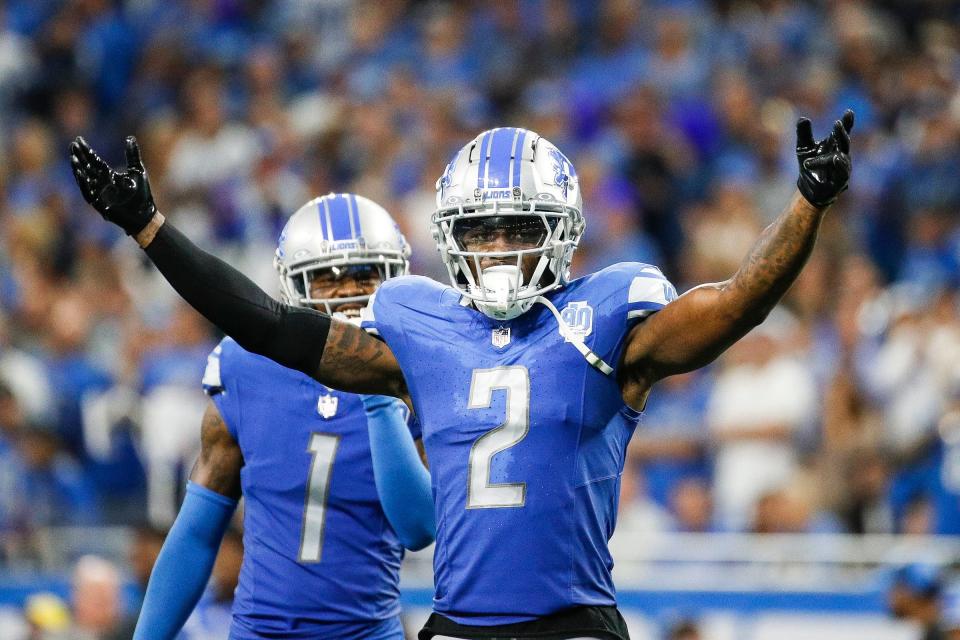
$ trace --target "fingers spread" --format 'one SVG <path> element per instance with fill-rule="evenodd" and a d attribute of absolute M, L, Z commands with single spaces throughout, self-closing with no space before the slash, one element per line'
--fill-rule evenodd
<path fill-rule="evenodd" d="M 96 154 L 83 137 L 78 136 L 71 146 L 71 149 L 81 162 L 90 169 L 99 172 L 109 172 L 111 167 Z"/>
<path fill-rule="evenodd" d="M 796 128 L 797 134 L 797 148 L 803 148 L 810 147 L 816 144 L 813 136 L 812 125 L 808 118 L 802 117 L 797 122 Z"/>
<path fill-rule="evenodd" d="M 80 160 L 75 156 L 71 156 L 71 163 L 74 177 L 80 190 L 82 195 L 87 202 L 93 204 L 95 197 L 95 191 L 93 187 L 92 181 L 88 176 Z"/>

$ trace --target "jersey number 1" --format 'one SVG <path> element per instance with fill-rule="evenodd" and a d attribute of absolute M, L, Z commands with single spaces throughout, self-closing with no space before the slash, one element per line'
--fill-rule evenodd
<path fill-rule="evenodd" d="M 318 563 L 321 559 L 327 500 L 334 459 L 341 436 L 321 433 L 312 433 L 307 450 L 313 457 L 306 489 L 306 495 L 298 561 L 302 563 Z"/>
<path fill-rule="evenodd" d="M 470 449 L 466 509 L 509 507 L 522 507 L 525 503 L 526 483 L 490 483 L 491 464 L 493 456 L 517 444 L 528 434 L 529 426 L 530 387 L 528 370 L 521 365 L 473 370 L 468 409 L 484 409 L 490 407 L 494 390 L 504 390 L 506 394 L 505 407 L 506 419 L 502 424 L 477 439 Z"/>

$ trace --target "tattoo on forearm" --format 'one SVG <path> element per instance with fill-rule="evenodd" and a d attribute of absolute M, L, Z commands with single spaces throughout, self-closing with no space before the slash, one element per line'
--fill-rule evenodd
<path fill-rule="evenodd" d="M 754 320 L 758 316 L 765 316 L 777 303 L 789 288 L 801 271 L 812 251 L 823 212 L 806 203 L 795 200 L 788 209 L 773 223 L 766 228 L 728 285 L 727 290 L 735 295 L 747 320 Z"/>
<path fill-rule="evenodd" d="M 624 397 L 633 407 L 642 407 L 651 384 L 663 377 L 695 369 L 706 365 L 763 320 L 779 301 L 801 271 L 813 248 L 824 211 L 813 207 L 798 194 L 775 222 L 765 229 L 733 277 L 727 281 L 702 285 L 688 292 L 645 323 L 638 325 L 631 336 L 630 346 L 625 352 Z"/>
<path fill-rule="evenodd" d="M 399 371 L 390 372 L 396 365 L 392 354 L 386 344 L 351 325 L 335 322 L 331 326 L 321 362 L 322 377 L 330 381 L 333 387 L 343 386 L 347 390 L 392 387 L 397 394 L 406 391 Z M 383 371 L 382 379 L 377 379 L 379 370 Z"/>
<path fill-rule="evenodd" d="M 341 324 L 336 332 L 330 331 L 336 334 L 332 343 L 328 340 L 324 356 L 329 350 L 330 362 L 342 363 L 347 359 L 352 367 L 375 365 L 385 357 L 386 347 L 382 342 L 364 335 L 362 331 L 344 328 Z"/>

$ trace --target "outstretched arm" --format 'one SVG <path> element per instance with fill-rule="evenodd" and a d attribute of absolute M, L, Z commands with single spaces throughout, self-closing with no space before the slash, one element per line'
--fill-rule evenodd
<path fill-rule="evenodd" d="M 161 550 L 151 576 L 134 635 L 134 640 L 171 640 L 175 638 L 198 602 L 209 580 L 221 541 L 237 504 L 240 493 L 240 471 L 244 462 L 239 447 L 227 429 L 215 406 L 211 401 L 204 415 L 201 434 L 201 455 L 192 473 L 185 500 Z"/>
<path fill-rule="evenodd" d="M 403 397 L 407 389 L 396 359 L 385 344 L 352 325 L 334 320 L 324 313 L 283 304 L 273 299 L 237 270 L 196 246 L 168 222 L 156 208 L 136 141 L 130 136 L 126 141 L 127 169 L 122 171 L 113 170 L 79 137 L 71 146 L 71 163 L 75 178 L 85 199 L 106 219 L 122 227 L 129 235 L 134 236 L 147 255 L 179 294 L 198 311 L 247 350 L 266 356 L 284 366 L 304 372 L 328 386 L 350 392 L 382 394 Z"/>
<path fill-rule="evenodd" d="M 847 110 L 842 121 L 836 121 L 832 134 L 820 142 L 814 141 L 809 121 L 803 118 L 798 124 L 797 154 L 800 165 L 798 189 L 788 206 L 772 224 L 766 228 L 733 277 L 724 282 L 702 285 L 687 292 L 634 329 L 628 339 L 621 368 L 625 400 L 633 406 L 641 406 L 651 385 L 660 378 L 705 366 L 767 317 L 797 277 L 812 251 L 820 224 L 826 211 L 846 185 L 850 175 L 849 132 L 853 125 L 853 113 Z"/>

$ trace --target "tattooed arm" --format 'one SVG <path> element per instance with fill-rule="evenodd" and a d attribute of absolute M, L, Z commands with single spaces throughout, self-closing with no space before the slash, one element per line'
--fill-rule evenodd
<path fill-rule="evenodd" d="M 399 398 L 405 401 L 408 407 L 412 407 L 407 392 L 407 386 L 399 365 L 393 353 L 385 343 L 353 325 L 333 318 L 319 365 L 313 376 L 317 380 L 334 388 L 355 393 L 387 395 Z"/>
<path fill-rule="evenodd" d="M 201 455 L 193 470 L 184 501 L 164 543 L 150 577 L 133 640 L 173 640 L 197 604 L 209 580 L 220 544 L 240 497 L 240 473 L 244 462 L 240 448 L 229 432 L 216 406 L 210 402 L 203 418 L 201 433 Z"/>
<path fill-rule="evenodd" d="M 847 112 L 842 122 L 838 120 L 830 137 L 818 143 L 813 140 L 809 120 L 799 122 L 797 150 L 801 173 L 797 191 L 784 211 L 762 234 L 733 277 L 724 282 L 701 285 L 689 291 L 634 328 L 628 338 L 621 364 L 621 385 L 625 401 L 633 407 L 642 407 L 652 384 L 664 377 L 705 366 L 765 319 L 798 276 L 812 251 L 820 224 L 827 209 L 846 186 L 850 171 L 848 132 L 853 126 L 853 112 Z"/>
<path fill-rule="evenodd" d="M 306 373 L 325 385 L 348 392 L 388 395 L 405 398 L 406 388 L 398 363 L 386 345 L 358 328 L 332 319 L 329 315 L 314 310 L 283 304 L 273 299 L 236 269 L 199 248 L 169 223 L 157 209 L 136 140 L 130 136 L 126 141 L 126 168 L 113 168 L 98 156 L 81 137 L 71 145 L 71 166 L 78 185 L 86 201 L 107 220 L 121 227 L 138 242 L 148 257 L 173 287 L 187 302 L 246 350 L 265 356 L 286 367 Z"/>
<path fill-rule="evenodd" d="M 200 455 L 191 473 L 190 479 L 197 484 L 229 498 L 238 500 L 241 494 L 240 483 L 240 473 L 244 463 L 242 453 L 239 446 L 230 433 L 216 406 L 212 401 L 209 401 L 201 423 L 201 450 Z"/>

